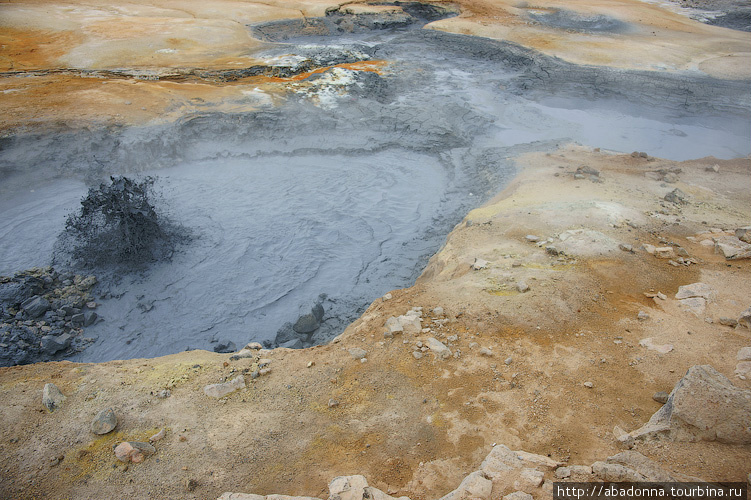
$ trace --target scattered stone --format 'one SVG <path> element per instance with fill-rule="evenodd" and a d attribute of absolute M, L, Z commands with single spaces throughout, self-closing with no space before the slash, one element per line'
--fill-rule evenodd
<path fill-rule="evenodd" d="M 546 253 L 553 256 L 558 256 L 560 252 L 559 251 L 555 246 L 551 245 L 545 247 Z"/>
<path fill-rule="evenodd" d="M 486 269 L 489 263 L 485 259 L 475 258 L 475 260 L 472 267 L 474 270 L 479 270 Z"/>
<path fill-rule="evenodd" d="M 419 351 L 413 351 L 412 354 L 415 359 L 420 359 L 423 357 L 423 353 Z"/>
<path fill-rule="evenodd" d="M 439 306 L 440 307 L 436 307 L 433 309 L 433 313 L 437 316 L 443 316 L 444 314 L 444 308 Z"/>
<path fill-rule="evenodd" d="M 420 333 L 422 329 L 420 318 L 417 316 L 411 315 L 407 314 L 409 315 L 404 315 L 397 318 L 404 332 L 408 334 L 413 334 Z"/>
<path fill-rule="evenodd" d="M 645 251 L 651 255 L 654 255 L 656 248 L 655 246 L 648 244 L 643 244 L 641 248 Z"/>
<path fill-rule="evenodd" d="M 171 392 L 169 389 L 165 389 L 160 391 L 156 394 L 156 397 L 161 399 L 165 399 L 171 396 Z"/>
<path fill-rule="evenodd" d="M 242 349 L 238 352 L 232 355 L 229 359 L 233 361 L 241 359 L 252 358 L 256 356 L 256 350 L 252 349 L 246 347 Z"/>
<path fill-rule="evenodd" d="M 648 349 L 655 351 L 660 354 L 666 354 L 672 351 L 675 347 L 671 344 L 664 344 L 662 345 L 653 343 L 653 338 L 647 338 L 640 340 L 639 345 Z"/>
<path fill-rule="evenodd" d="M 740 361 L 751 361 L 751 347 L 743 347 L 738 351 L 737 356 L 737 360 Z"/>
<path fill-rule="evenodd" d="M 720 168 L 718 164 L 714 164 L 714 165 L 705 167 L 707 168 L 704 169 L 711 172 L 718 173 L 720 169 Z"/>
<path fill-rule="evenodd" d="M 246 345 L 244 349 L 255 350 L 261 350 L 263 347 L 260 343 L 256 342 L 251 342 Z"/>
<path fill-rule="evenodd" d="M 504 364 L 508 365 L 512 364 L 513 360 L 514 359 L 510 356 L 504 360 Z"/>
<path fill-rule="evenodd" d="M 633 246 L 629 244 L 625 244 L 621 243 L 620 245 L 619 243 L 619 249 L 626 252 L 634 253 Z"/>
<path fill-rule="evenodd" d="M 526 235 L 526 240 L 533 243 L 539 242 L 541 238 L 539 236 L 533 235 Z"/>
<path fill-rule="evenodd" d="M 140 463 L 147 457 L 155 453 L 156 449 L 151 444 L 143 442 L 121 442 L 114 450 L 115 455 L 121 462 L 127 462 Z"/>
<path fill-rule="evenodd" d="M 594 385 L 591 381 L 588 381 L 583 383 L 584 386 L 591 389 L 592 387 L 593 389 Z"/>
<path fill-rule="evenodd" d="M 451 350 L 445 345 L 443 343 L 432 337 L 429 337 L 426 342 L 429 349 L 435 353 L 437 357 L 444 360 L 450 358 L 452 354 Z"/>
<path fill-rule="evenodd" d="M 391 293 L 386 293 L 382 298 L 383 301 L 388 301 L 392 299 L 393 297 Z"/>
<path fill-rule="evenodd" d="M 348 351 L 351 356 L 355 359 L 361 360 L 362 359 L 367 355 L 367 351 L 361 348 L 357 347 L 353 348 L 350 348 Z"/>
<path fill-rule="evenodd" d="M 664 196 L 664 200 L 674 204 L 678 204 L 678 205 L 686 203 L 686 199 L 687 197 L 685 193 L 680 190 L 681 189 L 676 188 Z"/>
<path fill-rule="evenodd" d="M 738 325 L 738 321 L 736 319 L 732 318 L 724 317 L 720 317 L 718 322 L 722 325 L 731 327 L 735 327 Z"/>
<path fill-rule="evenodd" d="M 42 402 L 46 409 L 51 413 L 58 409 L 67 398 L 63 395 L 57 386 L 53 383 L 46 383 L 43 390 Z"/>
<path fill-rule="evenodd" d="M 94 418 L 91 424 L 91 430 L 94 434 L 103 435 L 108 433 L 115 429 L 118 421 L 115 412 L 111 407 L 100 411 Z"/>
<path fill-rule="evenodd" d="M 654 251 L 654 256 L 660 259 L 672 259 L 676 258 L 675 252 L 673 247 L 657 247 Z"/>
<path fill-rule="evenodd" d="M 647 424 L 630 434 L 636 438 L 665 437 L 677 441 L 696 441 L 701 440 L 716 441 L 732 444 L 747 444 L 751 443 L 751 399 L 751 390 L 738 389 L 724 376 L 708 365 L 697 365 L 690 368 L 684 377 L 676 384 L 665 405 L 652 416 Z"/>
<path fill-rule="evenodd" d="M 162 440 L 165 436 L 167 431 L 163 428 L 149 438 L 149 442 L 156 442 Z"/>
<path fill-rule="evenodd" d="M 328 403 L 328 407 L 331 408 L 339 406 L 339 401 L 333 399 L 329 399 Z"/>
<path fill-rule="evenodd" d="M 666 392 L 664 391 L 660 391 L 653 394 L 652 399 L 657 402 L 663 405 L 667 403 L 669 396 L 670 395 Z"/>
<path fill-rule="evenodd" d="M 231 380 L 226 382 L 208 385 L 204 387 L 204 392 L 208 397 L 220 398 L 229 394 L 235 391 L 246 387 L 244 379 L 242 375 L 241 375 Z"/>
<path fill-rule="evenodd" d="M 588 166 L 581 166 L 577 168 L 574 174 L 574 178 L 578 180 L 588 178 L 593 182 L 600 182 L 600 177 L 599 179 L 600 172 L 597 170 Z"/>
<path fill-rule="evenodd" d="M 491 349 L 486 347 L 482 347 L 479 351 L 479 354 L 484 356 L 491 357 L 493 356 L 493 353 Z"/>
<path fill-rule="evenodd" d="M 517 291 L 521 293 L 525 293 L 530 290 L 530 287 L 525 281 L 521 280 L 516 284 Z"/>
<path fill-rule="evenodd" d="M 645 321 L 649 319 L 650 318 L 649 314 L 643 311 L 639 311 L 637 315 L 637 319 L 640 321 Z"/>

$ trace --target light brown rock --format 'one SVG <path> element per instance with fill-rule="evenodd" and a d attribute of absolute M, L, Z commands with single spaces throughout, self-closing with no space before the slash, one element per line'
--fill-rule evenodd
<path fill-rule="evenodd" d="M 636 438 L 666 437 L 677 441 L 717 441 L 733 444 L 751 444 L 751 391 L 737 388 L 723 375 L 709 365 L 697 365 L 690 368 L 687 373 L 676 385 L 670 395 L 666 404 L 651 417 L 648 423 L 630 434 Z"/>

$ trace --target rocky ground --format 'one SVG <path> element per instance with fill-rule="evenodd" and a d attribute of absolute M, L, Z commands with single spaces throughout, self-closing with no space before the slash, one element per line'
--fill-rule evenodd
<path fill-rule="evenodd" d="M 749 159 L 672 162 L 641 153 L 623 154 L 570 144 L 554 152 L 525 154 L 515 159 L 521 172 L 509 187 L 458 225 L 413 287 L 386 294 L 332 343 L 307 349 L 264 349 L 254 344 L 236 353 L 186 352 L 165 357 L 90 364 L 55 362 L 0 368 L 0 442 L 0 496 L 7 498 L 250 498 L 275 494 L 341 498 L 462 498 L 550 499 L 552 480 L 689 479 L 749 481 L 751 457 L 751 320 Z M 112 127 L 176 119 L 201 110 L 243 112 L 259 103 L 241 96 L 259 87 L 272 96 L 301 76 L 264 73 L 227 81 L 227 71 L 276 64 L 254 58 L 252 50 L 262 45 L 245 26 L 262 22 L 323 16 L 332 5 L 322 2 L 250 4 L 228 1 L 135 4 L 18 2 L 2 4 L 2 129 L 5 136 L 52 127 Z M 751 51 L 748 34 L 699 23 L 654 4 L 631 2 L 548 2 L 542 7 L 522 2 L 457 1 L 460 15 L 429 24 L 429 28 L 509 40 L 574 63 L 685 72 L 698 78 L 748 79 Z M 2 343 L 58 355 L 50 336 L 66 344 L 94 314 L 90 279 L 35 269 L 3 280 Z M 11 364 L 26 351 L 5 349 Z"/>
<path fill-rule="evenodd" d="M 61 358 L 86 347 L 92 340 L 83 336 L 84 328 L 92 325 L 100 319 L 95 311 L 97 304 L 90 293 L 97 282 L 95 277 L 59 273 L 50 267 L 20 272 L 11 277 L 0 277 L 0 352 L 0 365 L 7 366 Z"/>
<path fill-rule="evenodd" d="M 125 494 L 139 498 L 215 498 L 229 491 L 268 495 L 272 493 L 326 498 L 330 481 L 337 476 L 362 475 L 371 489 L 414 499 L 439 498 L 463 484 L 478 498 L 498 498 L 519 490 L 541 499 L 551 496 L 549 482 L 569 473 L 572 479 L 695 477 L 718 481 L 746 481 L 751 455 L 751 438 L 747 425 L 751 407 L 749 298 L 748 221 L 750 217 L 746 186 L 751 167 L 750 161 L 705 159 L 678 163 L 638 154 L 618 154 L 571 145 L 553 153 L 527 154 L 517 159 L 522 173 L 492 202 L 467 214 L 413 288 L 394 291 L 376 302 L 332 344 L 302 350 L 261 350 L 257 344 L 232 355 L 195 351 L 165 357 L 95 364 L 49 363 L 2 369 L 3 477 L 5 497 L 49 496 L 89 498 Z M 90 426 L 99 412 L 111 408 L 117 417 L 115 430 L 100 436 Z M 43 403 L 42 388 L 53 383 L 65 397 L 50 414 Z M 674 392 L 667 407 L 661 403 L 685 375 L 681 385 L 703 389 Z M 131 443 L 122 456 L 121 462 L 112 448 L 122 442 Z M 141 444 L 164 430 L 150 449 Z M 491 459 L 498 454 L 511 471 Z M 717 409 L 718 396 L 727 402 Z"/>

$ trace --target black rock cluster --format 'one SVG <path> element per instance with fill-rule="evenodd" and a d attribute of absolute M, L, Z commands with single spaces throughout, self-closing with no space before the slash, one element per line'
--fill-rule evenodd
<path fill-rule="evenodd" d="M 84 329 L 100 320 L 95 311 L 96 305 L 90 295 L 97 282 L 96 277 L 77 275 L 70 273 L 59 273 L 50 267 L 32 269 L 17 273 L 11 277 L 0 277 L 0 366 L 10 366 L 35 362 L 61 359 L 81 350 L 92 340 L 83 338 Z"/>

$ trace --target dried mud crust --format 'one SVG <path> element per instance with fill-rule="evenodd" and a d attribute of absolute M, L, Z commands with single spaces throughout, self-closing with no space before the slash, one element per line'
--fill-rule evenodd
<path fill-rule="evenodd" d="M 745 189 L 751 170 L 750 160 L 721 161 L 710 158 L 682 163 L 568 147 L 551 154 L 537 153 L 518 158 L 522 173 L 497 199 L 468 214 L 466 221 L 453 232 L 414 288 L 392 291 L 390 300 L 378 300 L 333 343 L 304 350 L 261 351 L 272 371 L 255 379 L 243 371 L 253 369 L 254 360 L 196 351 L 161 358 L 93 364 L 51 363 L 0 370 L 4 446 L 9 450 L 0 461 L 5 497 L 131 495 L 138 497 L 213 498 L 225 491 L 326 496 L 326 486 L 333 476 L 362 473 L 373 487 L 415 499 L 437 498 L 451 490 L 484 459 L 494 443 L 542 454 L 572 464 L 590 464 L 619 451 L 612 431 L 615 424 L 629 431 L 640 427 L 661 406 L 650 398 L 655 391 L 669 391 L 691 365 L 709 363 L 743 389 L 751 389 L 751 383 L 734 377 L 735 352 L 751 343 L 749 329 L 721 326 L 715 318 L 737 315 L 751 295 L 748 260 L 731 262 L 688 237 L 713 227 L 732 227 L 750 220 Z M 751 447 L 708 443 L 657 442 L 637 444 L 636 450 L 659 462 L 665 469 L 710 480 L 745 481 Z M 526 239 L 529 234 L 546 238 L 581 228 L 599 232 L 615 241 L 633 245 L 636 253 L 597 247 L 598 255 L 552 254 Z M 157 454 L 127 468 L 118 464 L 110 447 L 120 441 L 141 441 L 161 428 L 167 428 L 167 438 L 155 444 Z M 717 291 L 702 316 L 682 310 L 673 298 L 679 286 L 700 281 Z M 421 306 L 425 332 L 384 336 L 386 320 Z M 641 244 L 681 245 L 699 263 L 676 267 L 637 248 Z M 88 432 L 88 423 L 101 408 L 112 406 L 120 418 L 115 434 L 97 438 Z M 203 395 L 203 386 L 243 375 L 248 387 L 217 400 Z M 68 398 L 52 415 L 41 411 L 41 387 L 53 381 Z M 412 353 L 431 336 L 441 340 L 458 358 L 441 359 L 428 352 L 418 359 Z M 690 202 L 679 206 L 663 202 L 664 193 L 676 187 L 687 193 Z M 599 171 L 600 182 L 574 179 L 573 173 L 583 164 Z M 653 171 L 681 168 L 675 187 L 653 177 Z M 675 347 L 663 355 L 638 344 L 644 337 Z M 524 294 L 512 287 L 522 279 L 531 286 Z M 366 351 L 364 363 L 349 352 L 356 347 Z M 470 268 L 478 257 L 488 263 L 483 269 Z M 172 392 L 165 400 L 157 396 L 166 388 Z M 648 312 L 648 320 L 636 319 L 639 311 Z M 667 299 L 646 297 L 660 291 Z"/>

